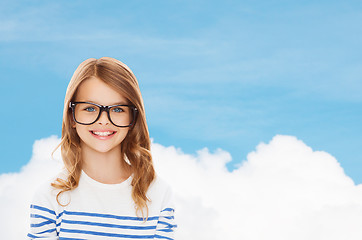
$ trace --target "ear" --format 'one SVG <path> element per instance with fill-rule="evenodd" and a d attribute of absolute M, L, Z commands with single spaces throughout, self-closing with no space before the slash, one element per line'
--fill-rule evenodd
<path fill-rule="evenodd" d="M 72 117 L 70 119 L 71 127 L 74 128 L 76 127 L 76 123 Z"/>

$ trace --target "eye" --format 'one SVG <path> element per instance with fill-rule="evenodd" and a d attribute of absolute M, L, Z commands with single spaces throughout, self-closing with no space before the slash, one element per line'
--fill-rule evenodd
<path fill-rule="evenodd" d="M 95 107 L 94 107 L 88 106 L 90 107 L 86 107 L 84 110 L 88 112 L 92 112 L 96 111 Z"/>
<path fill-rule="evenodd" d="M 120 107 L 115 107 L 111 109 L 113 110 L 111 111 L 118 113 L 124 112 L 124 109 Z"/>

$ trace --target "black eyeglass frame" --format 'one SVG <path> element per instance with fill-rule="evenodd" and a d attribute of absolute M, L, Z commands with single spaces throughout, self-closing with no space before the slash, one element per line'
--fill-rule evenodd
<path fill-rule="evenodd" d="M 74 121 L 80 124 L 85 125 L 89 125 L 93 124 L 98 121 L 103 111 L 106 111 L 109 120 L 114 126 L 119 127 L 131 127 L 136 121 L 137 116 L 138 114 L 138 110 L 135 106 L 131 105 L 127 105 L 121 104 L 105 106 L 98 104 L 90 102 L 72 102 L 72 100 L 69 104 L 69 108 L 72 109 L 72 114 Z M 97 106 L 101 109 L 100 110 L 96 119 L 96 120 L 91 123 L 82 123 L 77 121 L 75 117 L 75 106 L 81 103 L 85 103 Z M 115 124 L 111 119 L 109 111 L 111 107 L 115 107 L 117 106 L 130 107 L 128 108 L 132 109 L 132 120 L 130 124 L 126 126 L 120 126 Z"/>

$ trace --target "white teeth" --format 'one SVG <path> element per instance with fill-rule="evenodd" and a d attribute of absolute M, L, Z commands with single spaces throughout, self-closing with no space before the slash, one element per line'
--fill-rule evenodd
<path fill-rule="evenodd" d="M 113 132 L 92 132 L 96 135 L 103 136 L 107 136 L 113 134 Z"/>

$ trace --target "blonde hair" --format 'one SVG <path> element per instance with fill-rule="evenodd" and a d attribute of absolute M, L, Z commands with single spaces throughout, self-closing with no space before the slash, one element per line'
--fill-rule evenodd
<path fill-rule="evenodd" d="M 155 175 L 150 148 L 150 141 L 148 129 L 146 121 L 144 106 L 141 94 L 137 80 L 132 71 L 122 62 L 113 58 L 107 57 L 103 57 L 98 59 L 91 58 L 86 60 L 80 64 L 74 73 L 69 84 L 65 95 L 62 128 L 62 137 L 60 143 L 53 152 L 61 146 L 61 153 L 64 164 L 68 174 L 67 179 L 57 178 L 51 185 L 60 190 L 57 196 L 57 202 L 62 205 L 59 201 L 59 196 L 64 192 L 74 189 L 78 186 L 82 168 L 80 139 L 76 131 L 72 126 L 72 114 L 68 104 L 74 100 L 78 86 L 84 81 L 93 77 L 97 78 L 104 82 L 128 99 L 128 101 L 138 109 L 138 113 L 136 121 L 130 128 L 128 134 L 121 144 L 121 152 L 120 161 L 128 159 L 133 173 L 132 184 L 132 197 L 134 201 L 137 215 L 140 211 L 144 219 L 144 210 L 145 208 L 148 216 L 148 210 L 147 201 L 151 201 L 147 198 L 146 193 L 151 183 L 154 179 Z"/>

